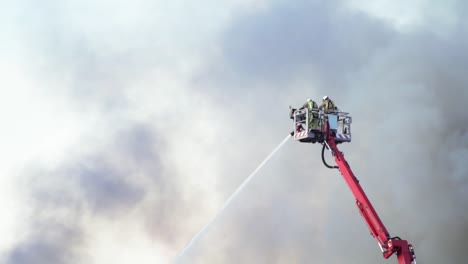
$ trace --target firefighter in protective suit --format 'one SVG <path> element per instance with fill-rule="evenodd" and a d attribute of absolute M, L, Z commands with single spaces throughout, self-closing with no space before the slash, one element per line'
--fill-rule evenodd
<path fill-rule="evenodd" d="M 325 113 L 333 112 L 333 111 L 337 110 L 337 108 L 335 104 L 328 96 L 324 96 L 322 99 L 322 103 L 319 107 L 319 109 L 323 109 Z"/>
<path fill-rule="evenodd" d="M 316 102 L 310 99 L 309 98 L 300 109 L 302 109 L 307 108 L 309 111 L 309 130 L 314 129 L 319 129 L 319 121 L 320 123 L 319 116 L 319 110 L 318 106 Z"/>

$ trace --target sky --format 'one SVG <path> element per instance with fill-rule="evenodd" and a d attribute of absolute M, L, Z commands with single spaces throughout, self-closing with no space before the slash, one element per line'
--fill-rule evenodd
<path fill-rule="evenodd" d="M 4 0 L 0 9 L 0 117 L 1 122 L 0 153 L 0 262 L 9 264 L 32 263 L 171 263 L 186 244 L 216 213 L 230 195 L 292 129 L 288 106 L 301 106 L 308 97 L 319 101 L 324 94 L 334 99 L 339 108 L 353 115 L 352 142 L 339 146 L 391 235 L 399 236 L 413 244 L 419 263 L 464 263 L 468 228 L 468 122 L 464 107 L 468 99 L 468 24 L 465 16 L 468 6 L 464 1 L 454 0 L 437 3 L 428 0 L 406 1 L 319 0 L 277 1 L 269 0 L 137 1 L 79 0 L 56 1 Z M 395 256 L 385 260 L 356 208 L 353 196 L 338 171 L 325 168 L 320 159 L 321 145 L 303 144 L 290 140 L 265 166 L 183 258 L 185 263 L 397 263 Z"/>

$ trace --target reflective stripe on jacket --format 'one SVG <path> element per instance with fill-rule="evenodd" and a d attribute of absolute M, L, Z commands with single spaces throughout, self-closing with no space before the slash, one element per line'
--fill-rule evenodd
<path fill-rule="evenodd" d="M 335 106 L 333 101 L 329 99 L 328 98 L 325 102 L 325 109 L 328 110 L 334 110 Z"/>
<path fill-rule="evenodd" d="M 307 102 L 309 110 L 317 110 L 318 108 L 317 104 L 315 104 L 317 103 L 313 101 L 309 101 Z"/>

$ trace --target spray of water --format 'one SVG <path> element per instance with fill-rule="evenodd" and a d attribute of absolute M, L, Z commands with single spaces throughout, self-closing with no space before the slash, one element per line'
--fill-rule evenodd
<path fill-rule="evenodd" d="M 245 187 L 257 173 L 271 158 L 288 140 L 291 137 L 289 133 L 282 142 L 268 155 L 265 159 L 247 178 L 225 202 L 221 208 L 213 218 L 197 233 L 180 253 L 176 258 L 175 263 L 179 263 L 181 259 L 197 240 L 202 237 L 202 236 L 215 221 L 229 205 L 231 202 Z"/>

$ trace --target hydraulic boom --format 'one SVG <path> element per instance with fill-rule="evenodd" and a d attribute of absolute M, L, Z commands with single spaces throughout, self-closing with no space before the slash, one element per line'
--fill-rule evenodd
<path fill-rule="evenodd" d="M 328 122 L 325 122 L 324 126 L 325 136 L 324 144 L 323 148 L 327 147 L 331 151 L 337 165 L 338 166 L 331 166 L 326 163 L 322 153 L 322 158 L 326 166 L 330 168 L 335 168 L 339 169 L 342 175 L 353 194 L 356 199 L 356 204 L 361 214 L 368 226 L 372 235 L 377 241 L 383 253 L 383 257 L 386 259 L 395 253 L 400 264 L 416 264 L 416 257 L 412 245 L 408 243 L 408 241 L 400 239 L 399 237 L 391 237 L 360 185 L 358 180 L 353 173 L 349 165 L 345 159 L 343 153 L 339 150 L 335 141 L 335 136 L 330 129 Z"/>

